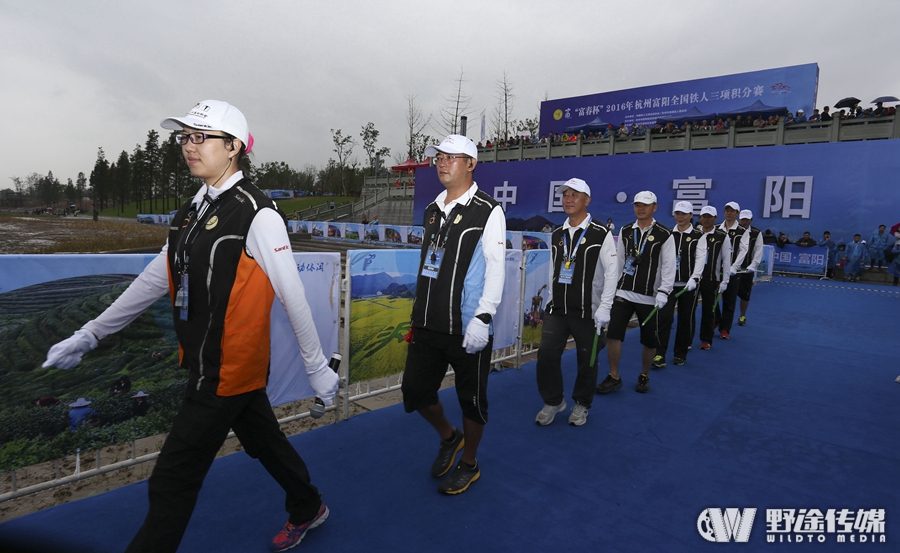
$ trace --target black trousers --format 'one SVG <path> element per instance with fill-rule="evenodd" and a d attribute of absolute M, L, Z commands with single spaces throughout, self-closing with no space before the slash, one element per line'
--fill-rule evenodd
<path fill-rule="evenodd" d="M 736 275 L 732 275 L 726 289 L 722 295 L 722 302 L 721 313 L 719 317 L 719 329 L 730 332 L 733 324 L 736 305 L 740 283 L 741 279 Z"/>
<path fill-rule="evenodd" d="M 143 524 L 125 552 L 175 552 L 178 548 L 193 511 L 204 479 L 219 449 L 226 439 L 229 429 L 233 430 L 250 456 L 258 460 L 286 492 L 285 506 L 291 522 L 296 525 L 313 519 L 321 505 L 320 493 L 311 483 L 306 465 L 280 429 L 264 389 L 233 396 L 219 396 L 189 389 L 184 399 L 149 480 L 149 511 Z"/>
<path fill-rule="evenodd" d="M 699 335 L 701 342 L 706 342 L 711 343 L 714 335 L 714 331 L 718 310 L 716 303 L 716 297 L 718 293 L 719 282 L 702 279 L 698 287 L 699 295 L 702 300 L 700 330 Z"/>
<path fill-rule="evenodd" d="M 659 312 L 659 338 L 660 344 L 657 350 L 657 355 L 666 356 L 672 327 L 675 317 L 675 310 L 677 305 L 678 320 L 673 351 L 674 357 L 686 359 L 690 347 L 696 332 L 695 313 L 698 295 L 697 290 L 685 292 L 679 297 L 674 297 L 685 288 L 676 286 L 670 294 L 668 302 Z"/>
<path fill-rule="evenodd" d="M 538 353 L 536 375 L 538 390 L 545 404 L 557 406 L 564 400 L 564 385 L 561 364 L 561 359 L 570 335 L 574 338 L 576 344 L 577 370 L 572 399 L 589 409 L 595 396 L 598 377 L 598 359 L 591 365 L 590 360 L 595 336 L 597 340 L 597 348 L 598 352 L 604 348 L 607 342 L 605 333 L 599 337 L 593 320 L 574 316 L 544 314 L 541 340 Z"/>

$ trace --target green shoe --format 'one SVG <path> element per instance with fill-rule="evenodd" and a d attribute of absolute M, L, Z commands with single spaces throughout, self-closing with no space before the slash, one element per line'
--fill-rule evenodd
<path fill-rule="evenodd" d="M 652 365 L 655 368 L 661 368 L 666 366 L 666 364 L 665 357 L 661 355 L 657 355 L 653 358 Z"/>

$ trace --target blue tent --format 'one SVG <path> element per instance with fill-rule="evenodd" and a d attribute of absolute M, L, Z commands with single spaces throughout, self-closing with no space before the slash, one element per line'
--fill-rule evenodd
<path fill-rule="evenodd" d="M 572 133 L 584 132 L 586 134 L 590 132 L 602 132 L 606 131 L 610 123 L 603 121 L 600 116 L 585 124 L 566 127 L 565 132 Z M 614 129 L 617 125 L 613 125 Z"/>
<path fill-rule="evenodd" d="M 720 116 L 715 113 L 702 113 L 695 105 L 692 109 L 685 113 L 671 117 L 665 117 L 657 119 L 657 124 L 664 125 L 670 121 L 678 125 L 680 125 L 686 122 L 692 122 L 696 121 L 699 125 L 704 119 L 711 123 L 714 119 Z"/>

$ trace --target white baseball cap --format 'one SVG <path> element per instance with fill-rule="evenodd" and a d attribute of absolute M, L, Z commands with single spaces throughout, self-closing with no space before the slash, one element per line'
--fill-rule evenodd
<path fill-rule="evenodd" d="M 425 148 L 424 155 L 427 157 L 435 157 L 438 153 L 455 154 L 465 154 L 477 161 L 477 148 L 474 142 L 470 139 L 461 135 L 449 135 L 437 146 L 432 145 Z"/>
<path fill-rule="evenodd" d="M 563 184 L 558 187 L 558 191 L 561 195 L 567 188 L 586 194 L 587 196 L 591 196 L 590 188 L 584 180 L 576 178 L 572 178 L 567 181 Z"/>
<path fill-rule="evenodd" d="M 170 117 L 161 121 L 161 127 L 168 130 L 180 131 L 185 127 L 195 128 L 199 130 L 211 130 L 224 132 L 240 140 L 248 151 L 252 144 L 247 122 L 243 114 L 235 107 L 225 102 L 216 100 L 205 100 L 198 103 L 183 117 Z"/>
<path fill-rule="evenodd" d="M 675 204 L 673 210 L 673 214 L 676 212 L 686 213 L 693 214 L 693 206 L 690 202 L 686 201 L 680 201 Z"/>
<path fill-rule="evenodd" d="M 738 203 L 733 201 L 726 203 L 725 208 L 729 207 L 735 210 L 736 211 L 740 211 L 741 209 Z"/>
<path fill-rule="evenodd" d="M 717 217 L 717 211 L 715 207 L 711 206 L 704 206 L 701 210 L 700 215 L 710 215 L 714 217 Z"/>
<path fill-rule="evenodd" d="M 753 215 L 751 210 L 747 209 L 743 210 L 741 210 L 739 214 L 739 219 L 753 219 Z"/>
<path fill-rule="evenodd" d="M 641 191 L 636 194 L 634 198 L 633 203 L 653 204 L 657 204 L 657 197 L 653 192 L 649 191 Z"/>

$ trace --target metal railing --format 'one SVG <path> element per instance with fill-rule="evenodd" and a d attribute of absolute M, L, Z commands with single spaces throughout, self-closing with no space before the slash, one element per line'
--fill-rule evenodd
<path fill-rule="evenodd" d="M 900 117 L 896 116 L 887 117 L 834 120 L 830 122 L 796 123 L 785 125 L 783 119 L 775 126 L 759 128 L 746 127 L 717 131 L 694 131 L 689 128 L 683 132 L 612 138 L 601 138 L 588 140 L 580 135 L 576 141 L 532 144 L 521 143 L 517 146 L 484 148 L 479 150 L 478 159 L 479 163 L 607 155 L 769 146 L 833 142 L 892 139 L 900 138 Z"/>

